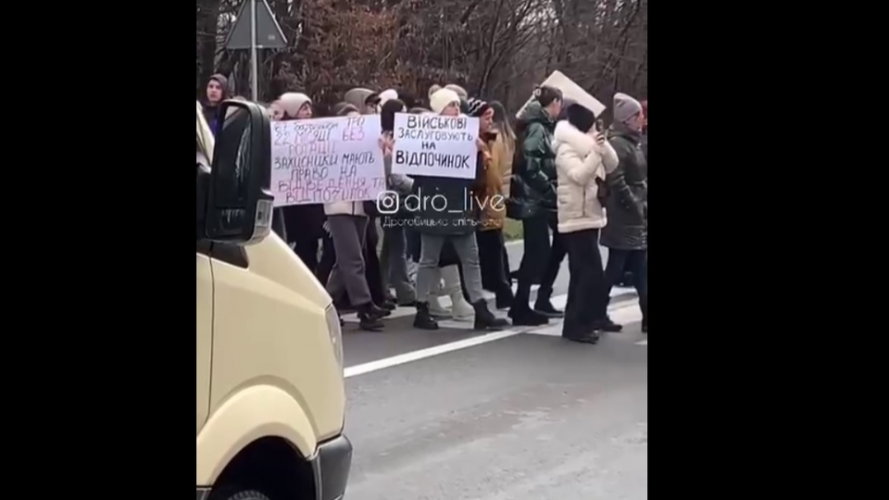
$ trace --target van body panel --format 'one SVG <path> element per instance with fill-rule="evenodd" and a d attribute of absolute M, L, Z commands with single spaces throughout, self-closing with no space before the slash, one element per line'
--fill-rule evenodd
<path fill-rule="evenodd" d="M 205 253 L 197 253 L 197 281 L 196 354 L 196 430 L 198 434 L 208 418 L 210 401 L 211 354 L 212 345 L 213 305 L 213 283 L 211 259 Z"/>
<path fill-rule="evenodd" d="M 345 409 L 345 391 L 342 367 L 337 360 L 325 312 L 331 301 L 329 295 L 290 248 L 276 235 L 271 235 L 259 243 L 245 247 L 250 266 L 246 269 L 213 259 L 214 298 L 212 380 L 210 403 L 211 414 L 238 391 L 257 383 L 272 385 L 291 396 L 305 411 L 317 439 L 322 440 L 342 434 Z"/>
<path fill-rule="evenodd" d="M 238 453 L 252 442 L 264 437 L 273 436 L 282 438 L 290 443 L 306 458 L 313 457 L 317 444 L 315 435 L 305 412 L 290 394 L 272 385 L 254 385 L 235 393 L 215 410 L 197 437 L 197 470 L 196 485 L 203 486 L 212 485 L 227 465 Z"/>
<path fill-rule="evenodd" d="M 292 249 L 276 234 L 272 233 L 260 243 L 243 247 L 248 255 L 250 271 L 273 281 L 301 295 L 322 309 L 326 308 L 331 302 L 331 298 L 325 289 L 314 276 Z"/>

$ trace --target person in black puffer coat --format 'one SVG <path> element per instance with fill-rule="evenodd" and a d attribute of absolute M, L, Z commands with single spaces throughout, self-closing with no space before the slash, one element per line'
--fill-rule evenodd
<path fill-rule="evenodd" d="M 614 96 L 614 121 L 609 139 L 619 159 L 618 168 L 606 176 L 610 194 L 606 202 L 607 224 L 601 231 L 600 244 L 609 249 L 606 271 L 606 292 L 610 295 L 611 288 L 620 280 L 625 268 L 632 273 L 633 284 L 636 289 L 642 314 L 642 331 L 647 332 L 647 162 L 641 147 L 644 119 L 641 103 L 626 94 L 618 93 Z"/>
<path fill-rule="evenodd" d="M 515 325 L 537 326 L 548 323 L 547 313 L 558 314 L 550 304 L 545 312 L 533 311 L 529 305 L 531 285 L 542 278 L 551 278 L 553 283 L 566 251 L 557 229 L 556 189 L 557 178 L 554 153 L 552 147 L 554 127 L 562 106 L 562 92 L 555 87 L 542 86 L 535 91 L 535 96 L 518 118 L 522 132 L 520 143 L 516 148 L 516 160 L 514 164 L 511 191 L 508 210 L 512 219 L 522 220 L 524 236 L 524 253 L 518 275 L 518 287 L 509 315 Z M 536 307 L 545 306 L 538 299 Z M 552 243 L 550 243 L 550 230 L 552 230 Z"/>

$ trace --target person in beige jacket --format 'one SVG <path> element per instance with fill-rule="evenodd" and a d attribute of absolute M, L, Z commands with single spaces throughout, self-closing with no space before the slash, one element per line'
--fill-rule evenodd
<path fill-rule="evenodd" d="M 553 149 L 556 154 L 558 231 L 563 236 L 568 255 L 570 279 L 562 335 L 566 339 L 578 342 L 595 344 L 598 340 L 600 331 L 607 330 L 607 301 L 604 295 L 605 281 L 601 256 L 598 246 L 599 230 L 607 225 L 606 215 L 599 198 L 599 186 L 603 184 L 607 173 L 614 171 L 618 165 L 617 155 L 602 133 L 594 128 L 596 117 L 592 111 L 576 103 L 563 102 L 563 120 L 557 123 L 554 132 Z"/>

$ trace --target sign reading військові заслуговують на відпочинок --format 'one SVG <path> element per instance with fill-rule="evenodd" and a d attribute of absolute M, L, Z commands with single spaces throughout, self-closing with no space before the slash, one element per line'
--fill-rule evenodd
<path fill-rule="evenodd" d="M 469 179 L 474 179 L 476 174 L 477 148 L 477 141 L 479 130 L 479 118 L 463 116 L 452 117 L 430 114 L 412 114 L 396 113 L 394 124 L 394 147 L 392 163 L 392 173 L 416 176 L 430 176 Z"/>
<path fill-rule="evenodd" d="M 272 122 L 272 164 L 271 189 L 275 197 L 275 206 L 281 206 L 349 201 L 375 200 L 381 191 L 385 190 L 385 170 L 379 142 L 381 127 L 379 115 L 361 115 L 363 116 L 326 118 Z"/>

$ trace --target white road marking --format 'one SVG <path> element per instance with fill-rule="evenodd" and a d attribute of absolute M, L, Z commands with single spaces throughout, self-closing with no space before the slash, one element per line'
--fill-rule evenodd
<path fill-rule="evenodd" d="M 645 346 L 647 346 L 647 339 L 645 340 L 643 340 L 636 343 L 636 345 Z"/>
<path fill-rule="evenodd" d="M 361 375 L 443 354 L 487 343 L 521 334 L 521 330 L 510 329 L 491 333 L 476 337 L 440 345 L 387 358 L 345 368 L 344 373 L 345 378 Z"/>
<path fill-rule="evenodd" d="M 544 329 L 537 327 L 517 327 L 431 347 L 345 368 L 344 373 L 345 379 L 393 367 L 452 352 L 488 343 L 526 333 L 545 335 L 561 335 L 561 320 L 556 320 L 559 324 L 553 324 Z M 623 312 L 631 309 L 639 311 L 636 300 L 618 303 L 615 307 L 609 307 L 609 313 L 615 321 L 620 322 L 628 317 Z M 450 321 L 438 323 L 448 328 L 461 329 L 472 329 L 472 323 L 466 323 Z M 564 304 L 567 295 L 561 295 L 552 297 L 552 302 Z M 549 329 L 555 329 L 553 333 L 549 333 Z"/>

